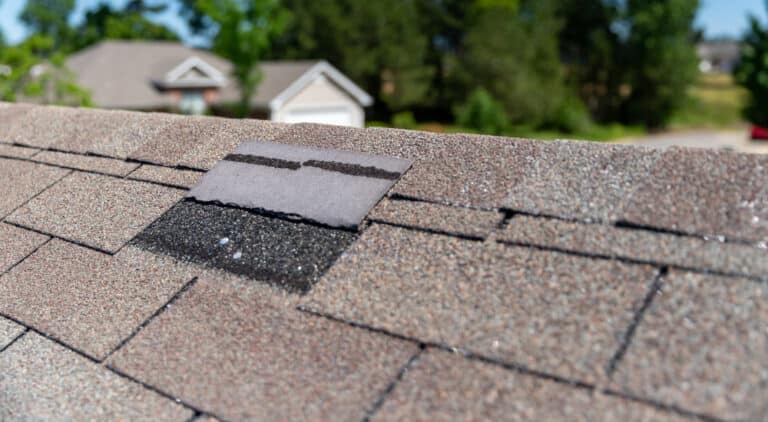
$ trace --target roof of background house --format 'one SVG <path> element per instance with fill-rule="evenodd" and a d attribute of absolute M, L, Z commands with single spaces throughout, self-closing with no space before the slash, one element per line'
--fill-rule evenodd
<path fill-rule="evenodd" d="M 91 91 L 93 103 L 106 108 L 146 109 L 172 106 L 171 99 L 156 88 L 156 84 L 164 82 L 168 74 L 191 58 L 196 57 L 229 79 L 223 84 L 217 103 L 232 103 L 239 100 L 239 90 L 236 81 L 231 77 L 232 65 L 226 60 L 207 51 L 191 48 L 177 42 L 151 41 L 125 41 L 111 40 L 102 42 L 70 56 L 66 65 L 77 75 L 79 84 Z M 287 90 L 304 75 L 316 68 L 331 76 L 332 80 L 346 89 L 364 105 L 369 105 L 368 96 L 326 62 L 318 60 L 302 61 L 264 61 L 260 63 L 263 78 L 252 100 L 254 107 L 268 108 L 270 102 Z"/>
<path fill-rule="evenodd" d="M 609 420 L 762 419 L 768 412 L 768 331 L 768 156 L 674 147 L 663 151 L 626 146 L 561 141 L 547 142 L 464 134 L 450 135 L 377 128 L 361 129 L 161 114 L 2 104 L 0 114 L 0 325 L 0 419 L 36 418 L 185 420 L 189 418 L 350 420 L 454 419 Z M 301 218 L 312 204 L 288 201 L 273 209 L 272 186 L 259 186 L 255 175 L 284 182 L 285 191 L 318 190 L 332 194 L 354 188 L 371 194 L 371 182 L 384 179 L 393 186 L 355 230 Z M 251 191 L 231 190 L 227 199 L 208 201 L 185 197 L 202 176 L 201 192 L 240 185 L 266 192 L 254 206 L 239 201 Z"/>

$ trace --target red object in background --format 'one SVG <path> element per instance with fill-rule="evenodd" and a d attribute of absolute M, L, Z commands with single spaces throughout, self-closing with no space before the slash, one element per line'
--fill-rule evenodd
<path fill-rule="evenodd" d="M 752 128 L 751 138 L 754 140 L 768 140 L 768 128 L 762 127 L 755 125 Z"/>

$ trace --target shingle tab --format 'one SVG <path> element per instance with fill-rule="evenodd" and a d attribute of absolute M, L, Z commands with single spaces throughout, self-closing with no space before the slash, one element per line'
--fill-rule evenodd
<path fill-rule="evenodd" d="M 657 295 L 638 328 L 630 346 L 614 377 L 616 384 L 628 392 L 727 420 L 762 420 L 768 412 L 768 366 L 766 356 L 768 345 L 768 286 L 764 283 L 673 271 L 665 278 L 661 294 Z"/>
<path fill-rule="evenodd" d="M 180 421 L 190 418 L 193 412 L 139 385 L 121 377 L 65 348 L 34 333 L 27 333 L 0 355 L 0 420 L 135 420 Z"/>
<path fill-rule="evenodd" d="M 243 281 L 218 277 L 213 279 L 202 278 L 166 311 L 154 320 L 110 360 L 110 365 L 193 405 L 228 420 L 362 420 L 368 407 L 396 376 L 399 370 L 417 350 L 416 345 L 302 313 L 294 309 L 294 300 L 264 286 Z"/>
<path fill-rule="evenodd" d="M 149 165 L 145 164 L 135 171 L 130 174 L 129 178 L 139 180 L 154 182 L 181 187 L 190 188 L 198 183 L 203 174 L 202 172 L 189 170 L 182 170 L 159 166 Z"/>
<path fill-rule="evenodd" d="M 4 130 L 5 134 L 3 141 L 41 148 L 47 148 L 63 138 L 71 136 L 74 131 L 82 130 L 72 125 L 72 120 L 80 111 L 75 108 L 52 106 L 39 106 L 31 108 L 10 121 Z"/>
<path fill-rule="evenodd" d="M 306 292 L 357 237 L 354 233 L 257 215 L 248 211 L 189 201 L 184 201 L 173 208 L 140 234 L 135 241 L 136 245 L 145 249 L 216 268 L 282 287 L 291 291 Z"/>
<path fill-rule="evenodd" d="M 34 157 L 34 160 L 37 161 L 63 167 L 109 174 L 120 176 L 124 176 L 128 174 L 140 165 L 136 163 L 129 163 L 124 161 L 100 157 L 81 155 L 50 151 L 44 151 Z"/>
<path fill-rule="evenodd" d="M 92 153 L 116 158 L 125 159 L 135 151 L 139 149 L 144 145 L 156 139 L 158 133 L 165 127 L 182 117 L 176 115 L 164 113 L 146 113 L 130 112 L 123 115 L 124 123 L 114 130 L 107 138 L 100 142 L 96 142 L 88 148 L 88 152 Z"/>
<path fill-rule="evenodd" d="M 199 184 L 192 189 L 188 196 L 204 202 L 215 202 L 247 208 L 265 210 L 276 213 L 299 216 L 305 219 L 336 227 L 356 228 L 371 209 L 391 187 L 395 179 L 409 168 L 411 162 L 390 157 L 381 157 L 338 151 L 326 151 L 268 143 L 250 142 L 240 145 L 234 153 L 235 157 L 226 158 L 204 176 Z"/>
<path fill-rule="evenodd" d="M 4 273 L 10 268 L 23 259 L 48 239 L 48 237 L 37 233 L 12 226 L 4 223 L 0 223 L 0 274 Z"/>
<path fill-rule="evenodd" d="M 371 220 L 447 233 L 480 238 L 484 238 L 494 230 L 503 218 L 503 214 L 493 211 L 485 211 L 414 201 L 392 200 L 385 199 L 374 208 L 368 216 Z"/>
<path fill-rule="evenodd" d="M 28 147 L 24 147 L 6 144 L 0 144 L 0 156 L 19 158 L 28 158 L 40 151 L 39 149 Z"/>
<path fill-rule="evenodd" d="M 428 421 L 479 420 L 550 421 L 677 421 L 688 420 L 646 405 L 531 376 L 505 370 L 500 367 L 466 359 L 446 352 L 431 350 L 420 357 L 397 386 L 374 417 L 373 421 L 398 421 L 409 420 Z"/>
<path fill-rule="evenodd" d="M 108 251 L 114 252 L 167 210 L 182 197 L 182 191 L 156 185 L 104 176 L 75 172 L 32 200 L 8 217 L 8 221 Z"/>
<path fill-rule="evenodd" d="M 697 238 L 603 225 L 575 223 L 554 219 L 530 217 L 520 215 L 512 218 L 504 231 L 498 235 L 499 239 L 516 243 L 547 247 L 595 255 L 626 258 L 641 261 L 673 265 L 686 268 L 715 271 L 722 273 L 768 278 L 768 250 L 748 245 L 721 242 Z"/>
<path fill-rule="evenodd" d="M 518 183 L 510 186 L 504 207 L 523 212 L 599 221 L 615 221 L 620 214 L 622 201 L 642 182 L 646 179 L 661 153 L 657 150 L 621 145 L 604 145 L 586 142 L 554 141 L 542 142 L 535 159 L 527 163 L 524 178 Z"/>
<path fill-rule="evenodd" d="M 56 141 L 49 147 L 59 150 L 80 153 L 87 152 L 96 145 L 101 145 L 113 137 L 137 113 L 117 110 L 83 109 L 79 109 L 75 114 L 66 116 L 67 120 L 62 123 L 62 131 L 56 137 Z"/>
<path fill-rule="evenodd" d="M 604 378 L 604 370 L 647 292 L 656 273 L 653 268 L 488 243 L 476 242 L 385 226 L 374 225 L 345 253 L 307 297 L 302 305 L 308 309 L 429 342 L 467 349 L 479 354 L 565 377 L 597 382 Z"/>
<path fill-rule="evenodd" d="M 17 208 L 55 182 L 66 175 L 70 171 L 49 166 L 10 159 L 0 159 L 0 180 L 4 181 L 0 185 L 0 197 L 4 199 L 0 203 L 0 218 L 4 217 Z"/>
<path fill-rule="evenodd" d="M 268 122 L 251 120 L 244 121 L 224 118 L 199 116 L 175 120 L 154 135 L 152 140 L 146 143 L 130 155 L 131 158 L 153 163 L 167 165 L 184 165 L 189 167 L 206 169 L 219 150 L 226 148 L 231 148 L 245 141 L 256 139 L 269 139 L 279 129 Z"/>
<path fill-rule="evenodd" d="M 0 350 L 4 349 L 9 345 L 20 335 L 25 331 L 24 327 L 13 322 L 3 317 L 0 317 Z"/>
<path fill-rule="evenodd" d="M 193 277 L 193 269 L 176 263 L 169 259 L 130 247 L 126 248 L 114 257 L 54 239 L 0 279 L 0 311 L 40 330 L 98 359 L 103 358 L 147 318 L 167 301 Z"/>
<path fill-rule="evenodd" d="M 649 178 L 634 194 L 624 207 L 622 219 L 635 224 L 702 235 L 717 236 L 760 242 L 768 242 L 768 156 L 699 149 L 669 148 L 663 155 Z"/>

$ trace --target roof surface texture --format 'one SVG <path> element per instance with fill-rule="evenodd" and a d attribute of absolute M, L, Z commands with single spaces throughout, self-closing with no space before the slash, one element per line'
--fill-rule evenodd
<path fill-rule="evenodd" d="M 661 151 L 625 146 L 341 127 L 40 106 L 0 104 L 0 407 L 0 420 L 57 419 L 86 420 L 627 420 L 766 420 L 768 413 L 768 156 L 673 148 Z"/>

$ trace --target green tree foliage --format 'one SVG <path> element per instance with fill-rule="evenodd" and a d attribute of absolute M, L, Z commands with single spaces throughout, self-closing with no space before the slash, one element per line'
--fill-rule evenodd
<path fill-rule="evenodd" d="M 508 130 L 509 124 L 505 110 L 503 105 L 494 99 L 488 91 L 482 88 L 478 88 L 473 91 L 468 100 L 466 105 L 460 108 L 457 112 L 457 123 L 462 126 L 474 129 L 482 133 L 497 135 L 502 135 Z"/>
<path fill-rule="evenodd" d="M 34 34 L 17 46 L 5 46 L 0 49 L 0 63 L 3 67 L 3 72 L 0 72 L 0 99 L 4 101 L 26 101 L 49 104 L 59 104 L 76 106 L 89 104 L 89 95 L 75 83 L 74 75 L 64 67 L 64 54 L 54 52 L 55 44 L 50 37 Z"/>
<path fill-rule="evenodd" d="M 101 3 L 93 9 L 86 12 L 84 22 L 74 30 L 75 34 L 72 41 L 71 50 L 75 51 L 81 49 L 105 39 L 178 40 L 178 36 L 163 25 L 155 24 L 145 17 L 146 13 L 158 13 L 164 11 L 167 5 L 150 6 L 143 0 L 131 0 L 121 9 L 114 9 L 105 3 Z"/>
<path fill-rule="evenodd" d="M 556 0 L 523 0 L 519 2 L 495 0 L 477 0 L 462 46 L 464 53 L 460 60 L 464 71 L 463 78 L 470 91 L 477 87 L 483 87 L 504 106 L 511 124 L 535 127 L 558 123 L 552 121 L 561 107 L 563 99 L 567 96 L 556 37 L 562 25 L 556 15 Z"/>
<path fill-rule="evenodd" d="M 347 75 L 378 99 L 377 105 L 390 111 L 396 111 L 417 105 L 423 102 L 429 90 L 433 69 L 425 64 L 429 39 L 420 31 L 419 17 L 416 0 L 371 1 L 346 0 L 286 0 L 282 3 L 292 12 L 294 17 L 289 28 L 272 49 L 272 58 L 325 59 L 337 66 Z"/>
<path fill-rule="evenodd" d="M 685 102 L 687 89 L 695 80 L 697 73 L 697 61 L 693 42 L 694 38 L 693 23 L 698 6 L 698 0 L 627 0 L 627 24 L 630 30 L 626 45 L 628 73 L 628 83 L 631 89 L 626 105 L 626 121 L 630 123 L 639 123 L 651 128 L 663 127 L 671 117 Z"/>
<path fill-rule="evenodd" d="M 768 27 L 763 28 L 756 17 L 750 16 L 750 28 L 743 40 L 744 44 L 742 60 L 736 72 L 737 81 L 750 92 L 750 98 L 745 111 L 745 116 L 753 123 L 761 126 L 768 127 Z"/>
<path fill-rule="evenodd" d="M 198 0 L 187 4 L 195 14 L 204 17 L 205 27 L 213 30 L 215 34 L 212 40 L 212 51 L 228 59 L 233 65 L 233 73 L 240 86 L 240 103 L 238 109 L 239 115 L 246 115 L 250 109 L 250 100 L 255 93 L 262 76 L 257 64 L 267 53 L 274 39 L 284 32 L 290 19 L 290 14 L 278 0 Z"/>
<path fill-rule="evenodd" d="M 19 19 L 30 29 L 32 33 L 48 37 L 53 44 L 49 51 L 58 51 L 66 48 L 72 38 L 72 29 L 68 23 L 68 18 L 74 9 L 74 0 L 27 0 L 25 7 L 22 11 Z"/>

